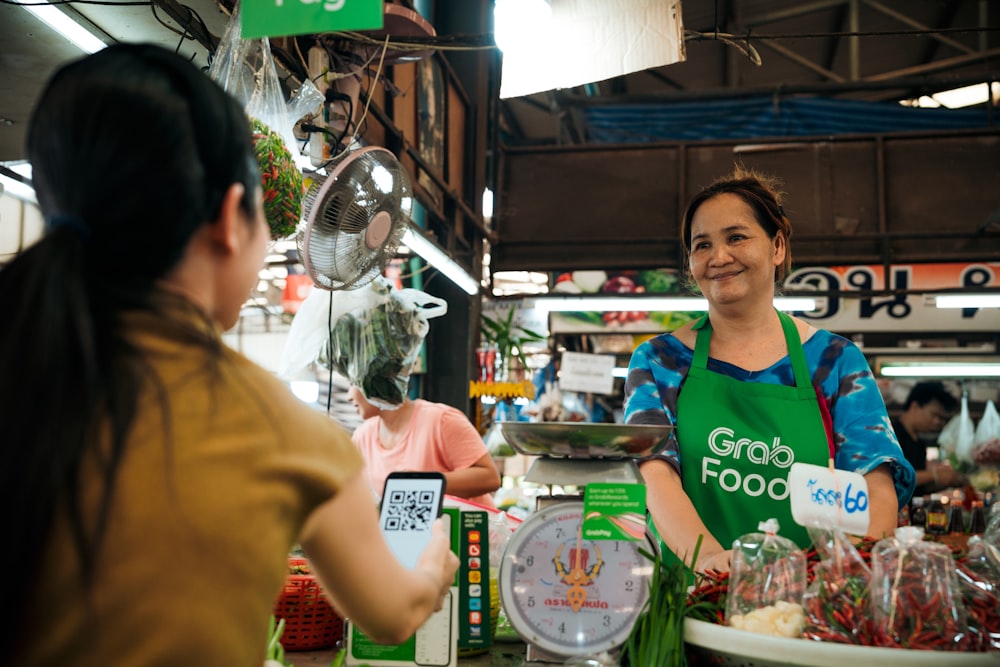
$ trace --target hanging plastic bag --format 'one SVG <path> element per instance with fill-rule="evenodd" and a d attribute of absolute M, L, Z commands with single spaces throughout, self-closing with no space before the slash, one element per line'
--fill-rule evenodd
<path fill-rule="evenodd" d="M 938 438 L 938 445 L 957 469 L 962 469 L 972 462 L 972 453 L 975 436 L 975 425 L 970 415 L 967 395 L 963 393 L 960 412 L 951 419 L 942 430 Z"/>
<path fill-rule="evenodd" d="M 944 544 L 923 540 L 924 529 L 913 526 L 898 527 L 893 537 L 880 540 L 872 550 L 872 575 L 871 598 L 874 646 L 943 651 L 967 651 L 971 642 L 968 631 L 966 610 L 962 601 L 951 550 Z"/>
<path fill-rule="evenodd" d="M 350 311 L 373 305 L 373 295 L 364 290 L 347 290 L 336 292 L 312 287 L 301 304 L 292 322 L 277 368 L 277 375 L 287 381 L 298 379 L 299 375 L 318 359 L 322 350 L 328 343 L 331 325 L 339 320 L 341 316 Z"/>
<path fill-rule="evenodd" d="M 984 409 L 983 415 L 976 427 L 972 454 L 972 458 L 975 463 L 981 465 L 993 465 L 1000 464 L 1000 417 L 993 401 L 988 400 Z"/>
<path fill-rule="evenodd" d="M 807 561 L 805 553 L 792 541 L 776 534 L 780 525 L 775 518 L 759 523 L 760 532 L 747 534 L 736 539 L 733 544 L 729 585 L 726 606 L 726 623 L 733 627 L 763 634 L 784 637 L 799 637 L 805 625 L 806 619 L 803 604 L 807 581 Z"/>
<path fill-rule="evenodd" d="M 804 638 L 820 641 L 867 645 L 871 642 L 872 625 L 868 607 L 871 579 L 871 570 L 857 549 L 843 531 L 832 529 L 809 528 L 808 532 L 821 559 L 813 565 L 813 579 L 803 599 L 808 621 L 802 634 Z"/>
<path fill-rule="evenodd" d="M 362 302 L 361 306 L 343 313 L 330 328 L 328 345 L 320 349 L 319 362 L 344 376 L 359 389 L 372 404 L 382 408 L 392 409 L 400 406 L 407 393 L 409 378 L 421 345 L 429 329 L 428 319 L 446 314 L 447 306 L 445 301 L 415 289 L 396 290 L 388 279 L 380 277 L 354 291 Z"/>
<path fill-rule="evenodd" d="M 251 121 L 255 152 L 262 179 L 265 213 L 273 239 L 291 236 L 301 219 L 304 184 L 302 172 L 296 165 L 294 125 L 306 113 L 319 110 L 324 101 L 322 93 L 310 82 L 302 86 L 290 102 L 286 103 L 267 38 L 241 39 L 240 3 L 236 3 L 209 69 L 209 76 L 241 104 Z"/>

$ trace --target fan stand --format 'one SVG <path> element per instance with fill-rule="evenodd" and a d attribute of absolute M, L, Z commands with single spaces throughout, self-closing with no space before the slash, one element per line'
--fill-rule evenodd
<path fill-rule="evenodd" d="M 365 243 L 369 250 L 374 250 L 381 246 L 387 239 L 391 231 L 392 223 L 392 219 L 390 214 L 383 210 L 379 210 L 372 218 L 369 224 L 365 230 L 364 239 Z"/>

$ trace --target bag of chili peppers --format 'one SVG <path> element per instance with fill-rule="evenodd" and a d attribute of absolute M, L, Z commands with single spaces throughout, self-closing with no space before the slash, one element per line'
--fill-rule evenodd
<path fill-rule="evenodd" d="M 1000 573 L 987 554 L 986 545 L 980 537 L 974 536 L 969 539 L 966 553 L 955 560 L 956 572 L 963 602 L 968 613 L 968 623 L 971 636 L 970 651 L 1000 651 Z"/>
<path fill-rule="evenodd" d="M 296 163 L 293 150 L 297 145 L 294 129 L 297 122 L 307 113 L 320 110 L 324 101 L 324 95 L 310 82 L 301 86 L 292 99 L 286 102 L 268 38 L 243 38 L 240 3 L 236 3 L 209 69 L 209 76 L 241 104 L 251 120 L 251 135 L 261 179 L 265 218 L 269 224 L 271 239 L 286 238 L 294 233 L 302 215 L 302 205 L 305 188 L 303 175 Z"/>
<path fill-rule="evenodd" d="M 950 651 L 967 651 L 971 644 L 965 607 L 963 603 L 951 550 L 943 544 L 924 540 L 924 530 L 914 526 L 898 527 L 893 537 L 880 540 L 872 550 L 871 612 L 874 625 L 873 644 L 879 646 L 923 650 Z"/>
<path fill-rule="evenodd" d="M 733 544 L 725 620 L 730 626 L 758 633 L 784 637 L 799 637 L 806 621 L 802 604 L 807 582 L 807 561 L 805 553 L 792 541 L 778 535 L 779 523 L 775 518 L 759 523 L 760 532 L 747 534 L 736 539 Z"/>
<path fill-rule="evenodd" d="M 808 528 L 809 533 L 817 552 L 818 559 L 812 566 L 812 579 L 803 600 L 807 620 L 802 635 L 806 639 L 861 645 L 871 645 L 872 621 L 868 612 L 871 578 L 871 571 L 864 556 L 843 531 L 832 529 Z"/>

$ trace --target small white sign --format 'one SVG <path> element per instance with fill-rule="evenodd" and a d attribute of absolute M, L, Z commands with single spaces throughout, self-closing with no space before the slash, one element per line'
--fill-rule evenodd
<path fill-rule="evenodd" d="M 602 394 L 613 394 L 613 373 L 615 362 L 614 355 L 565 352 L 561 356 L 559 376 L 559 388 L 564 391 L 575 391 Z"/>
<path fill-rule="evenodd" d="M 869 499 L 867 483 L 864 477 L 858 473 L 803 463 L 794 463 L 789 470 L 788 485 L 793 519 L 800 525 L 807 527 L 836 528 L 853 535 L 867 535 L 869 523 Z"/>

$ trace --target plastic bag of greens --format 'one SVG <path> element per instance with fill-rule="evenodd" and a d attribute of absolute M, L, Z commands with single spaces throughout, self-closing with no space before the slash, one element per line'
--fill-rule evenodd
<path fill-rule="evenodd" d="M 962 601 L 951 551 L 946 545 L 923 540 L 924 530 L 914 526 L 898 527 L 893 537 L 880 540 L 872 550 L 872 573 L 871 602 L 874 646 L 943 651 L 967 651 L 970 645 L 966 610 Z"/>
<path fill-rule="evenodd" d="M 858 549 L 843 531 L 833 529 L 809 528 L 808 532 L 820 559 L 813 565 L 813 579 L 803 599 L 808 622 L 801 636 L 811 640 L 866 645 L 870 644 L 872 628 L 869 607 L 871 571 Z"/>
<path fill-rule="evenodd" d="M 319 361 L 346 377 L 353 385 L 357 386 L 372 404 L 387 409 L 399 407 L 407 393 L 409 378 L 421 345 L 429 329 L 429 319 L 443 315 L 448 309 L 445 301 L 416 289 L 396 290 L 386 278 L 378 278 L 370 283 L 353 291 L 361 305 L 341 315 L 330 328 L 328 345 L 320 351 Z"/>
<path fill-rule="evenodd" d="M 327 349 L 331 327 L 346 313 L 361 308 L 368 308 L 380 302 L 377 297 L 367 290 L 359 289 L 354 290 L 332 291 L 312 287 L 301 304 L 292 322 L 277 368 L 278 377 L 289 381 L 298 379 L 307 369 L 311 372 L 310 366 L 318 360 L 322 352 Z M 383 290 L 382 301 L 388 299 L 388 290 Z"/>
<path fill-rule="evenodd" d="M 747 534 L 736 539 L 733 544 L 729 585 L 726 606 L 726 623 L 733 627 L 763 634 L 785 637 L 800 637 L 806 620 L 803 605 L 807 582 L 807 560 L 805 554 L 792 540 L 778 536 L 779 522 L 771 518 L 759 524 L 760 532 Z"/>

